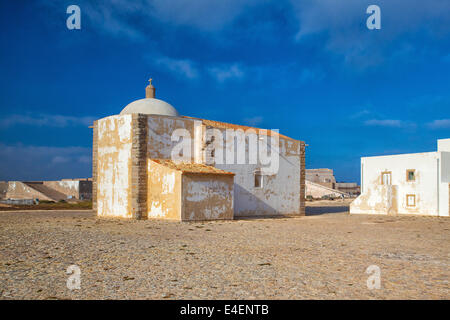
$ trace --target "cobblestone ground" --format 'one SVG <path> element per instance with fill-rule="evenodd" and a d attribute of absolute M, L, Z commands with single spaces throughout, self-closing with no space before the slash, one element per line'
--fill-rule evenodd
<path fill-rule="evenodd" d="M 360 299 L 449 299 L 449 276 L 450 218 L 353 216 L 334 208 L 325 209 L 316 207 L 309 208 L 310 216 L 290 218 L 242 220 L 198 223 L 184 223 L 160 221 L 133 221 L 97 219 L 92 212 L 49 211 L 45 212 L 0 212 L 0 299 L 7 299 Z M 72 291 L 66 288 L 67 267 L 74 264 L 81 268 L 81 289 Z M 365 271 L 372 264 L 381 268 L 381 289 L 368 290 L 366 282 L 369 276 Z"/>

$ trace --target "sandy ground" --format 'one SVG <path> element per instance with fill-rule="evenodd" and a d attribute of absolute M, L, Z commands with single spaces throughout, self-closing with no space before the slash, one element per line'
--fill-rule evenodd
<path fill-rule="evenodd" d="M 312 299 L 449 299 L 449 279 L 450 219 L 427 217 L 397 217 L 349 216 L 347 204 L 334 201 L 327 204 L 308 203 L 306 217 L 267 219 L 252 219 L 199 223 L 184 223 L 161 221 L 134 221 L 99 219 L 90 211 L 0 212 L 0 299 Z M 72 264 L 79 266 L 81 273 L 81 290 L 69 290 L 66 285 L 68 277 L 65 270 Z M 364 272 L 371 265 L 377 265 L 381 271 L 381 289 L 369 290 L 366 283 L 369 275 Z"/>

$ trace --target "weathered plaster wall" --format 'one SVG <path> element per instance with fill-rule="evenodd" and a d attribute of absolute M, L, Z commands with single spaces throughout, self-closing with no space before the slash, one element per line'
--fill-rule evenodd
<path fill-rule="evenodd" d="M 304 170 L 304 152 L 301 151 L 304 146 L 303 142 L 279 137 L 279 144 L 279 166 L 277 171 L 269 175 L 264 175 L 262 188 L 255 188 L 255 178 L 254 173 L 264 165 L 259 164 L 250 164 L 248 160 L 249 158 L 249 146 L 247 142 L 245 152 L 246 164 L 223 164 L 215 163 L 214 166 L 220 169 L 235 173 L 234 199 L 235 203 L 235 216 L 262 216 L 304 214 Z M 260 136 L 255 134 L 248 134 L 248 141 L 259 141 Z M 230 148 L 237 145 L 228 142 L 225 147 Z M 225 131 L 221 130 L 221 131 L 225 138 Z M 235 155 L 238 152 L 235 146 Z M 301 182 L 302 178 L 303 173 L 303 182 Z"/>
<path fill-rule="evenodd" d="M 182 206 L 183 210 L 182 217 L 182 221 L 197 221 L 206 220 L 229 219 L 233 219 L 233 175 L 222 175 L 182 174 Z"/>
<path fill-rule="evenodd" d="M 388 186 L 384 185 L 377 185 L 370 188 L 351 203 L 350 208 L 350 214 L 379 214 L 394 215 L 398 213 L 398 203 L 397 199 L 398 195 L 398 186 L 392 185 Z"/>
<path fill-rule="evenodd" d="M 186 141 L 190 144 L 190 157 L 185 159 L 186 160 L 195 161 L 195 154 L 196 154 L 194 141 L 197 133 L 197 137 L 199 133 L 197 127 L 201 127 L 201 121 L 176 117 L 163 116 L 157 115 L 148 116 L 148 143 L 147 154 L 149 159 L 172 159 L 172 152 L 179 143 L 181 141 L 172 141 L 172 134 L 177 129 L 185 129 L 189 134 L 189 138 L 186 137 Z"/>
<path fill-rule="evenodd" d="M 435 152 L 411 154 L 361 158 L 362 175 L 361 180 L 363 193 L 350 204 L 350 213 L 355 214 L 359 213 L 382 214 L 405 214 L 438 215 L 438 179 L 439 153 Z M 382 185 L 381 180 L 381 176 L 382 172 L 391 172 L 392 179 L 391 186 Z M 406 195 L 413 194 L 416 198 L 416 206 L 412 207 L 407 206 L 406 201 Z M 406 171 L 409 169 L 415 169 L 415 181 L 407 181 L 407 176 Z"/>
<path fill-rule="evenodd" d="M 97 151 L 97 184 L 96 188 L 97 206 L 97 215 L 102 216 L 131 217 L 131 177 L 132 155 L 132 115 L 119 115 L 104 118 L 97 121 L 98 132 Z"/>
<path fill-rule="evenodd" d="M 148 197 L 147 201 L 148 209 L 148 218 L 161 218 L 173 220 L 181 220 L 181 181 L 182 183 L 181 172 L 169 168 L 149 160 L 148 163 Z"/>
<path fill-rule="evenodd" d="M 279 169 L 275 174 L 264 176 L 264 187 L 259 189 L 254 187 L 254 172 L 262 166 L 258 164 L 249 164 L 249 151 L 248 144 L 246 144 L 246 154 L 247 164 L 217 164 L 212 161 L 211 150 L 214 146 L 207 133 L 215 127 L 203 125 L 201 120 L 195 119 L 152 115 L 148 117 L 148 158 L 171 159 L 172 151 L 179 141 L 172 141 L 171 137 L 174 130 L 181 128 L 185 129 L 189 132 L 191 148 L 191 156 L 190 160 L 194 162 L 211 164 L 218 168 L 235 173 L 234 199 L 235 216 L 262 215 L 298 214 L 304 214 L 304 200 L 305 194 L 304 177 L 305 173 L 304 162 L 304 143 L 292 139 L 280 137 L 280 157 Z M 222 134 L 224 144 L 229 147 L 236 145 L 226 142 L 226 129 L 216 128 Z M 260 136 L 255 134 L 250 134 L 257 143 Z M 223 153 L 225 163 L 226 149 Z"/>

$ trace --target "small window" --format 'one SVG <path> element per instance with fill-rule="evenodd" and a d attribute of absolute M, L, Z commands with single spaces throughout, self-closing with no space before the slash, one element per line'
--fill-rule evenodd
<path fill-rule="evenodd" d="M 415 181 L 415 170 L 413 169 L 411 169 L 406 171 L 406 180 L 409 181 Z"/>
<path fill-rule="evenodd" d="M 406 195 L 406 201 L 407 207 L 415 207 L 416 205 L 416 199 L 415 195 L 411 194 L 407 194 L 409 195 Z"/>
<path fill-rule="evenodd" d="M 391 176 L 391 172 L 382 172 L 381 179 L 382 177 L 382 182 L 381 180 L 382 185 L 391 185 L 391 180 L 392 180 Z"/>
<path fill-rule="evenodd" d="M 263 188 L 263 176 L 262 174 L 257 172 L 256 174 L 255 172 L 255 185 L 254 183 L 255 188 Z"/>

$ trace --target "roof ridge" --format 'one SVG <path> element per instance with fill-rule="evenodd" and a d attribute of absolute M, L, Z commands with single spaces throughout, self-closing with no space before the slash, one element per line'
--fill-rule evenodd
<path fill-rule="evenodd" d="M 298 141 L 302 141 L 301 140 L 297 140 L 284 135 L 278 132 L 273 131 L 273 129 L 268 129 L 255 127 L 251 126 L 236 124 L 229 123 L 221 121 L 204 119 L 202 118 L 186 116 L 181 116 L 181 117 L 189 119 L 201 120 L 203 123 L 208 122 L 212 123 L 212 122 L 225 125 L 222 127 L 228 127 L 231 129 L 234 127 L 252 129 L 259 130 L 263 130 L 276 133 L 278 136 L 286 139 Z"/>
<path fill-rule="evenodd" d="M 180 171 L 183 173 L 202 174 L 223 174 L 234 175 L 234 173 L 223 170 L 210 165 L 205 164 L 201 163 L 197 163 L 190 161 L 179 160 L 165 159 L 160 159 L 150 158 L 149 160 L 173 170 Z"/>

